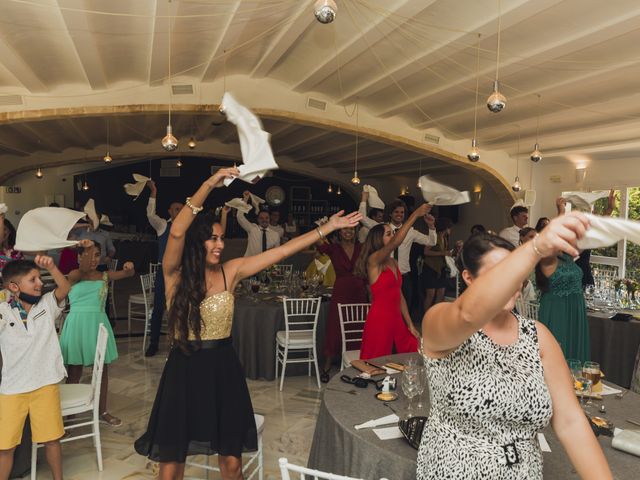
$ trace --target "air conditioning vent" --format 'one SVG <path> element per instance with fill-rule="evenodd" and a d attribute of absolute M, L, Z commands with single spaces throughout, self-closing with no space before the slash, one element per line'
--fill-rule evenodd
<path fill-rule="evenodd" d="M 23 99 L 21 95 L 0 95 L 0 105 L 6 106 L 13 105 L 22 105 L 23 103 Z"/>
<path fill-rule="evenodd" d="M 307 108 L 312 108 L 317 109 L 322 111 L 326 111 L 327 103 L 327 102 L 317 99 L 310 97 L 309 97 L 307 101 Z"/>
<path fill-rule="evenodd" d="M 191 85 L 172 85 L 172 93 L 175 95 L 191 95 L 194 93 L 193 90 L 193 86 Z"/>
<path fill-rule="evenodd" d="M 427 142 L 435 144 L 439 144 L 439 141 L 440 137 L 427 133 L 425 133 L 424 136 L 424 141 Z"/>

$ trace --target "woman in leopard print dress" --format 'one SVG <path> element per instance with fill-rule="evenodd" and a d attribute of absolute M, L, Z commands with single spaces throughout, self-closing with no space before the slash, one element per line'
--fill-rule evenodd
<path fill-rule="evenodd" d="M 423 347 L 431 391 L 431 412 L 424 430 L 418 457 L 417 478 L 421 480 L 442 479 L 490 479 L 495 480 L 542 479 L 542 455 L 535 434 L 550 422 L 581 479 L 612 479 L 607 462 L 576 399 L 570 374 L 560 347 L 546 327 L 538 322 L 514 315 L 512 311 L 522 284 L 540 258 L 564 251 L 574 257 L 578 254 L 575 244 L 588 227 L 588 221 L 580 213 L 555 218 L 536 238 L 515 250 L 509 242 L 492 235 L 477 235 L 468 240 L 458 258 L 459 268 L 468 288 L 455 302 L 438 304 L 427 312 L 423 321 Z"/>

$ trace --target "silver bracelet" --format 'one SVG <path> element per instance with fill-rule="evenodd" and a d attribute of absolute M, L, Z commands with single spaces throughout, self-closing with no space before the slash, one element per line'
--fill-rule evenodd
<path fill-rule="evenodd" d="M 537 255 L 542 258 L 544 258 L 544 256 L 539 250 L 537 247 L 536 242 L 537 239 L 539 234 L 536 234 L 532 241 L 532 246 L 535 253 Z"/>
<path fill-rule="evenodd" d="M 204 207 L 202 206 L 199 207 L 195 206 L 190 202 L 191 198 L 192 197 L 187 197 L 185 203 L 185 205 L 191 209 L 194 216 L 195 215 L 196 215 L 203 210 Z"/>

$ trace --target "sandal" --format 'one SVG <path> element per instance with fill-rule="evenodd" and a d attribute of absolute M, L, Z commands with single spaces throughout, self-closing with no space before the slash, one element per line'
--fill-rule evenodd
<path fill-rule="evenodd" d="M 330 374 L 329 376 L 330 369 L 328 370 L 322 370 L 322 372 L 320 376 L 320 381 L 323 383 L 328 383 L 330 379 Z"/>
<path fill-rule="evenodd" d="M 121 419 L 112 415 L 107 412 L 105 412 L 100 415 L 99 419 L 101 424 L 105 424 L 114 427 L 120 427 L 123 423 Z"/>

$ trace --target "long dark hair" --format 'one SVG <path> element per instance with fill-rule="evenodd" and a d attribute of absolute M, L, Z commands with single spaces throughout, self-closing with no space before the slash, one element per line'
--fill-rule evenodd
<path fill-rule="evenodd" d="M 464 244 L 463 247 L 456 260 L 456 265 L 459 271 L 467 270 L 472 276 L 476 277 L 482 265 L 482 259 L 488 252 L 496 248 L 501 248 L 512 252 L 515 248 L 512 243 L 496 235 L 485 233 L 479 233 L 471 236 Z"/>
<path fill-rule="evenodd" d="M 8 234 L 6 242 L 7 248 L 13 248 L 15 244 L 16 238 L 16 230 L 12 223 L 7 219 L 5 217 L 4 222 L 4 227 L 8 232 Z M 2 248 L 4 248 L 4 245 L 1 245 Z"/>
<path fill-rule="evenodd" d="M 205 241 L 211 238 L 213 225 L 217 222 L 214 213 L 207 213 L 197 216 L 186 232 L 180 267 L 180 279 L 176 287 L 169 310 L 169 331 L 174 334 L 174 341 L 187 355 L 191 350 L 188 342 L 189 332 L 193 333 L 196 341 L 195 350 L 201 340 L 201 319 L 199 306 L 206 294 L 205 272 L 206 266 L 206 256 Z"/>
<path fill-rule="evenodd" d="M 370 255 L 379 250 L 385 245 L 383 239 L 385 231 L 385 224 L 378 224 L 370 229 L 361 249 L 360 254 L 357 260 L 354 271 L 355 275 L 368 280 L 368 270 L 367 266 Z"/>

